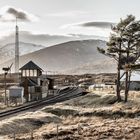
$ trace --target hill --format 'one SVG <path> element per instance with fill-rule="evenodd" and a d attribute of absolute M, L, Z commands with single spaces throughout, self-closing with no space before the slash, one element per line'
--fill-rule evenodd
<path fill-rule="evenodd" d="M 24 65 L 26 63 L 31 60 L 38 64 L 44 71 L 55 71 L 59 73 L 79 74 L 86 73 L 91 73 L 110 72 L 114 72 L 115 68 L 115 66 L 114 61 L 113 61 L 109 58 L 99 53 L 98 54 L 97 47 L 100 47 L 105 48 L 106 46 L 106 42 L 101 40 L 79 40 L 77 41 L 71 41 L 64 43 L 63 43 L 49 47 L 44 48 L 40 50 L 27 54 L 21 56 L 20 59 L 20 66 Z M 5 64 L 11 63 L 11 61 L 10 61 Z"/>

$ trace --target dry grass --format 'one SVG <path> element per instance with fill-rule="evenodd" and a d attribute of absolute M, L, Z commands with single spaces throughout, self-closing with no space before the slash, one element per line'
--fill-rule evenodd
<path fill-rule="evenodd" d="M 31 131 L 32 130 L 40 128 L 41 126 L 48 123 L 53 123 L 51 122 L 57 123 L 61 122 L 61 119 L 58 117 L 52 114 L 48 114 L 40 111 L 36 112 L 31 112 L 24 114 L 14 117 L 13 117 L 10 119 L 5 120 L 1 121 L 0 128 L 0 135 L 6 135 L 14 133 L 20 134 L 18 133 L 26 133 Z"/>
<path fill-rule="evenodd" d="M 140 106 L 136 100 L 132 100 L 125 104 L 123 103 L 115 103 L 115 96 L 112 94 L 92 94 L 88 94 L 84 96 L 71 100 L 51 106 L 48 106 L 39 111 L 35 112 L 30 112 L 2 121 L 0 125 L 0 135 L 5 134 L 10 134 L 10 136 L 13 132 L 17 132 L 16 137 L 20 140 L 29 140 L 31 136 L 31 132 L 33 129 L 33 135 L 35 140 L 39 140 L 48 139 L 52 140 L 56 139 L 56 128 L 59 124 L 59 140 L 81 140 L 79 139 L 87 140 L 97 140 L 101 139 L 108 140 L 124 139 L 135 140 L 139 140 L 140 124 L 139 118 L 140 114 Z M 7 139 L 12 139 L 11 137 L 7 137 Z M 131 98 L 134 99 L 136 98 Z"/>
<path fill-rule="evenodd" d="M 129 99 L 140 99 L 140 91 L 129 91 Z"/>

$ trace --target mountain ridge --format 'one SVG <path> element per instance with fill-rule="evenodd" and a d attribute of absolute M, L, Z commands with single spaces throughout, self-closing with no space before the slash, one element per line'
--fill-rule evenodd
<path fill-rule="evenodd" d="M 101 47 L 106 48 L 106 42 L 101 40 L 78 40 L 76 41 L 70 41 L 52 46 L 43 48 L 37 51 L 20 56 L 20 67 L 24 65 L 26 63 L 31 60 L 35 62 L 38 65 L 45 71 L 55 71 L 59 73 L 67 73 L 71 74 L 76 73 L 88 73 L 86 72 L 93 73 L 98 72 L 98 69 L 100 69 L 99 71 L 101 72 L 112 71 L 111 67 L 110 69 L 110 65 L 114 68 L 115 66 L 113 61 L 111 62 L 109 62 L 111 59 L 101 54 L 97 51 L 97 47 Z M 6 62 L 7 65 L 14 61 L 12 58 L 12 60 Z M 1 66 L 1 67 L 5 65 L 5 63 L 4 62 Z M 90 70 L 90 72 L 87 68 L 87 64 Z M 100 70 L 101 65 L 104 65 L 104 68 L 103 66 Z M 74 71 L 75 69 L 75 72 L 72 72 L 72 70 Z M 106 65 L 103 64 L 106 62 Z M 103 61 L 104 59 L 104 63 Z"/>

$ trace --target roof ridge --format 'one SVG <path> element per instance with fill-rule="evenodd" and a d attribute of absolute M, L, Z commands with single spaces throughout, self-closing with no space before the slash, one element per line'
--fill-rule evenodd
<path fill-rule="evenodd" d="M 33 70 L 38 69 L 42 71 L 43 71 L 40 67 L 31 60 L 32 61 L 30 61 L 21 67 L 20 70 L 28 70 L 26 69 L 30 70 Z"/>

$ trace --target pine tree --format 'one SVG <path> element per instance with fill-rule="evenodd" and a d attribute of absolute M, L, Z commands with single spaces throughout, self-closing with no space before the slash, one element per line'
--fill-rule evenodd
<path fill-rule="evenodd" d="M 108 42 L 107 43 L 107 49 L 97 48 L 99 52 L 112 58 L 116 60 L 117 64 L 117 77 L 116 88 L 117 100 L 120 101 L 121 101 L 120 90 L 121 92 L 121 85 L 120 80 L 125 74 L 125 102 L 127 102 L 128 95 L 130 83 L 131 74 L 132 70 L 132 64 L 133 66 L 133 70 L 135 70 L 134 67 L 138 61 L 140 57 L 140 21 L 136 21 L 134 16 L 132 15 L 128 15 L 127 18 L 123 19 L 121 19 L 119 23 L 113 27 L 112 28 L 113 33 L 111 34 Z M 124 72 L 122 76 L 120 75 L 120 71 L 123 70 L 124 70 Z"/>

